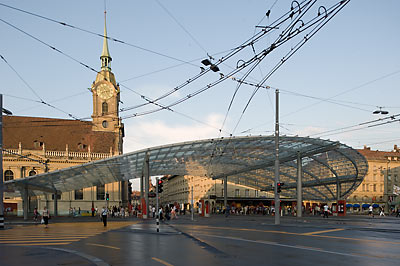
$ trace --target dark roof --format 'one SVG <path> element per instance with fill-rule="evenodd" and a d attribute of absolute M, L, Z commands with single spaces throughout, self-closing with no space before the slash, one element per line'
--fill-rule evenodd
<path fill-rule="evenodd" d="M 400 153 L 396 145 L 395 148 L 393 151 L 387 151 L 371 150 L 370 147 L 365 147 L 362 149 L 358 149 L 357 151 L 361 153 L 367 160 L 378 160 L 387 161 L 388 159 L 388 157 L 400 157 Z"/>
<path fill-rule="evenodd" d="M 68 143 L 68 150 L 76 152 L 78 151 L 87 152 L 90 145 L 91 152 L 100 153 L 109 153 L 112 146 L 114 152 L 118 138 L 115 133 L 111 132 L 92 131 L 92 121 L 86 121 L 33 117 L 11 116 L 3 116 L 3 147 L 7 149 L 18 149 L 20 142 L 22 146 L 22 149 L 39 150 L 43 149 L 43 143 L 46 150 L 64 151 Z"/>

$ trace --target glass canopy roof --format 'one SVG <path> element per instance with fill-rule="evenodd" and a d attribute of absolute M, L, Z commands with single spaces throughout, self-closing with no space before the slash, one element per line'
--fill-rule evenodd
<path fill-rule="evenodd" d="M 149 176 L 164 175 L 186 175 L 208 177 L 215 179 L 221 179 L 227 176 L 228 180 L 251 188 L 273 192 L 274 176 L 275 147 L 274 136 L 249 136 L 228 138 L 210 139 L 172 144 L 150 148 L 51 172 L 45 173 L 22 179 L 18 179 L 5 182 L 6 189 L 20 191 L 26 186 L 31 194 L 52 193 L 70 191 L 92 186 L 138 178 L 143 174 L 144 164 L 147 156 L 149 160 Z M 368 171 L 368 164 L 365 158 L 354 149 L 338 142 L 327 140 L 309 138 L 280 136 L 279 146 L 280 176 L 280 181 L 285 183 L 282 189 L 281 197 L 295 198 L 297 183 L 297 159 L 299 154 L 302 159 L 302 166 L 303 200 L 336 200 L 338 186 L 340 198 L 347 198 L 359 185 Z"/>

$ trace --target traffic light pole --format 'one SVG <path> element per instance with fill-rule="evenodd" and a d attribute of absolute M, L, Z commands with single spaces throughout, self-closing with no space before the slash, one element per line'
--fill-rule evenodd
<path fill-rule="evenodd" d="M 276 89 L 276 109 L 275 136 L 275 184 L 274 188 L 275 200 L 275 225 L 279 225 L 280 223 L 280 197 L 278 191 L 278 183 L 280 182 L 279 173 L 279 91 L 280 90 Z"/>

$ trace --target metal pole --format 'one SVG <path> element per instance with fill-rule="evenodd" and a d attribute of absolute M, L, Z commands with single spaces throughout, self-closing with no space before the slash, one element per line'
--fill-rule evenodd
<path fill-rule="evenodd" d="M 389 169 L 389 165 L 390 161 L 388 159 L 387 163 L 386 172 L 386 176 L 384 176 L 384 204 L 385 202 L 384 208 L 384 212 L 387 213 L 389 212 L 389 206 L 388 202 L 389 200 L 388 191 L 388 187 Z"/>
<path fill-rule="evenodd" d="M 23 203 L 23 214 L 24 220 L 28 220 L 28 188 L 25 186 L 23 189 L 22 195 L 23 199 L 22 197 Z"/>
<path fill-rule="evenodd" d="M 227 195 L 228 197 L 227 184 L 227 176 L 225 176 L 223 180 L 224 184 L 224 202 L 225 212 L 229 211 L 228 210 Z"/>
<path fill-rule="evenodd" d="M 4 192 L 3 175 L 3 141 L 2 128 L 3 124 L 2 123 L 3 109 L 2 100 L 3 96 L 4 95 L 0 94 L 0 229 L 3 229 L 4 227 L 4 207 L 3 196 Z"/>
<path fill-rule="evenodd" d="M 160 219 L 159 214 L 159 195 L 158 191 L 159 187 L 159 180 L 157 176 L 156 178 L 156 222 L 157 232 L 159 232 L 159 217 Z"/>
<path fill-rule="evenodd" d="M 55 190 L 54 193 L 54 216 L 55 218 L 58 214 L 58 197 L 57 199 L 58 195 L 57 190 Z"/>
<path fill-rule="evenodd" d="M 194 205 L 193 207 L 194 203 L 194 197 L 193 192 L 194 190 L 192 185 L 191 190 L 191 219 L 193 222 L 194 218 Z"/>
<path fill-rule="evenodd" d="M 302 217 L 302 160 L 300 152 L 298 152 L 297 163 L 297 217 Z"/>
<path fill-rule="evenodd" d="M 275 200 L 275 224 L 278 225 L 280 224 L 280 197 L 277 191 L 277 187 L 280 180 L 279 173 L 279 91 L 280 90 L 276 89 L 276 109 L 275 136 L 275 184 L 274 188 Z"/>
<path fill-rule="evenodd" d="M 148 195 L 149 191 L 149 179 L 150 175 L 149 170 L 149 154 L 147 151 L 145 161 L 145 176 L 144 174 L 145 181 L 144 179 L 145 187 L 145 192 L 144 190 L 145 196 L 145 210 L 146 215 L 143 218 L 147 219 L 149 216 L 149 199 Z"/>

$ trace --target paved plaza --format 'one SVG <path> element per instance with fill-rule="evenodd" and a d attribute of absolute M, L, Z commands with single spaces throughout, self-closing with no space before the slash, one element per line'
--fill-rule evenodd
<path fill-rule="evenodd" d="M 0 257 L 1 265 L 170 265 L 334 265 L 396 265 L 400 259 L 400 218 L 392 217 L 374 217 L 362 216 L 330 217 L 326 219 L 317 216 L 299 218 L 283 216 L 280 225 L 274 225 L 274 217 L 253 215 L 249 216 L 229 216 L 217 215 L 207 218 L 195 216 L 193 222 L 189 214 L 160 224 L 160 232 L 157 234 L 155 220 L 125 219 L 111 219 L 105 228 L 97 217 L 61 218 L 52 219 L 49 228 L 16 218 L 8 220 L 5 229 L 0 231 Z"/>

